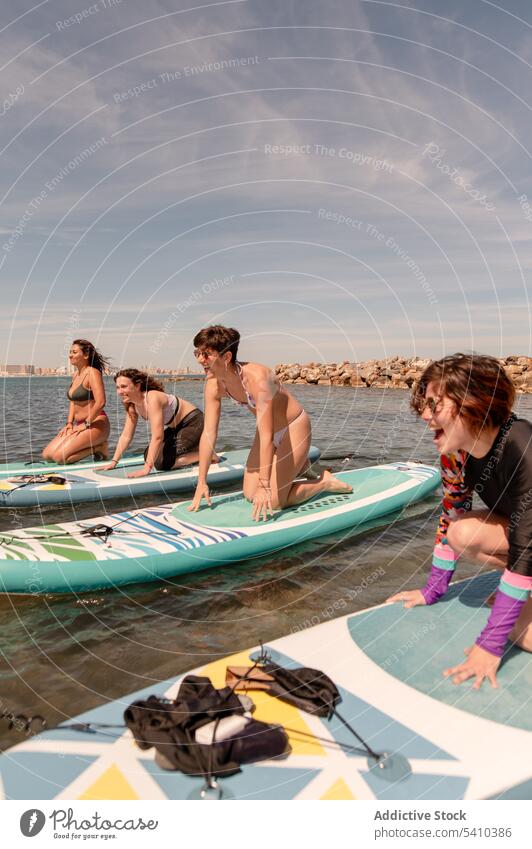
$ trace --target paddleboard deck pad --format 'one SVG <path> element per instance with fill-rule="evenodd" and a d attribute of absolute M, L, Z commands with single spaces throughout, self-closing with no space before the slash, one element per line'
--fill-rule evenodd
<path fill-rule="evenodd" d="M 400 757 L 408 766 L 397 778 L 378 768 L 359 751 L 360 745 L 338 718 L 320 719 L 259 691 L 247 691 L 255 705 L 254 718 L 283 725 L 288 734 L 291 752 L 287 757 L 244 766 L 238 774 L 218 780 L 221 799 L 352 799 L 405 800 L 532 799 L 532 717 L 526 704 L 532 688 L 532 654 L 512 649 L 498 671 L 499 690 L 484 685 L 480 691 L 473 691 L 470 684 L 455 686 L 441 676 L 441 669 L 456 663 L 481 630 L 488 614 L 484 599 L 498 585 L 499 573 L 491 573 L 452 585 L 443 603 L 407 611 L 400 605 L 383 605 L 325 623 L 271 642 L 266 648 L 275 663 L 288 667 L 307 666 L 324 671 L 338 685 L 342 698 L 337 710 L 376 752 Z M 110 800 L 198 798 L 204 780 L 161 769 L 154 760 L 155 749 L 141 751 L 126 728 L 92 728 L 90 734 L 60 726 L 26 740 L 0 756 L 0 792 L 5 799 Z M 132 703 L 153 693 L 175 699 L 183 676 L 156 684 L 88 712 L 63 725 L 98 723 L 123 726 L 123 711 Z M 224 686 L 227 666 L 249 666 L 251 650 L 223 658 L 193 672 L 208 676 L 216 687 Z"/>
<path fill-rule="evenodd" d="M 145 458 L 141 457 L 134 462 L 128 462 L 108 471 L 102 471 L 104 464 L 98 469 L 79 470 L 78 466 L 63 467 L 64 471 L 59 474 L 59 469 L 47 469 L 42 475 L 33 470 L 0 479 L 0 508 L 29 507 L 97 501 L 121 497 L 131 497 L 154 494 L 165 498 L 174 493 L 194 490 L 198 476 L 198 464 L 162 472 L 154 470 L 147 475 L 135 478 L 127 476 L 143 468 Z M 208 483 L 213 486 L 234 483 L 242 480 L 249 450 L 219 452 L 220 462 L 211 465 L 208 475 Z M 319 459 L 320 453 L 317 448 L 310 446 L 309 459 L 312 463 Z"/>
<path fill-rule="evenodd" d="M 41 593 L 80 592 L 132 583 L 162 580 L 175 576 L 230 564 L 271 553 L 333 533 L 350 532 L 360 526 L 397 511 L 431 494 L 439 484 L 440 476 L 438 469 L 415 463 L 394 463 L 342 473 L 338 476 L 353 487 L 353 493 L 324 493 L 300 505 L 277 512 L 268 521 L 254 522 L 251 517 L 251 505 L 240 493 L 216 496 L 212 500 L 212 508 L 205 505 L 194 513 L 188 512 L 190 501 L 113 514 L 82 522 L 73 522 L 22 529 L 0 537 L 0 591 L 19 593 Z"/>

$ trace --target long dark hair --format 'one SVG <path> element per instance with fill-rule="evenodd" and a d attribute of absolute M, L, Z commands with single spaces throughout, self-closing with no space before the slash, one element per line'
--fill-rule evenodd
<path fill-rule="evenodd" d="M 164 392 L 164 387 L 162 383 L 151 376 L 147 373 L 134 368 L 126 368 L 118 371 L 113 377 L 115 384 L 119 377 L 125 377 L 132 381 L 133 384 L 140 387 L 141 391 L 146 392 L 152 390 Z M 134 409 L 134 404 L 124 401 L 124 406 L 127 413 L 135 422 L 137 414 Z"/>
<path fill-rule="evenodd" d="M 474 433 L 479 433 L 482 428 L 488 426 L 499 427 L 505 423 L 510 415 L 516 394 L 513 384 L 499 361 L 493 357 L 485 355 L 456 353 L 430 363 L 422 374 L 414 390 L 411 401 L 412 408 L 419 416 L 424 409 L 425 395 L 428 384 L 435 381 L 439 386 L 439 392 L 446 395 L 453 400 L 459 413 L 468 423 Z"/>
<path fill-rule="evenodd" d="M 109 371 L 110 367 L 110 362 L 108 358 L 103 356 L 90 341 L 83 339 L 74 339 L 71 345 L 77 345 L 82 351 L 84 355 L 88 357 L 89 362 L 88 365 L 96 369 L 102 374 Z"/>
<path fill-rule="evenodd" d="M 117 379 L 122 376 L 129 379 L 132 383 L 141 388 L 141 391 L 146 392 L 153 390 L 164 392 L 164 387 L 162 383 L 147 373 L 134 368 L 126 368 L 118 371 L 113 378 L 116 384 Z"/>

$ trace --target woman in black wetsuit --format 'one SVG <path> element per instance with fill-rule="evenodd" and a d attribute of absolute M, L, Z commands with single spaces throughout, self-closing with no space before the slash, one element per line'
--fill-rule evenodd
<path fill-rule="evenodd" d="M 43 450 L 42 455 L 47 462 L 70 464 L 94 454 L 103 460 L 108 458 L 108 440 L 110 429 L 109 421 L 104 410 L 106 398 L 102 372 L 108 367 L 108 360 L 99 353 L 92 343 L 84 339 L 77 339 L 72 342 L 69 354 L 70 363 L 77 371 L 67 392 L 69 406 L 67 423 Z"/>
<path fill-rule="evenodd" d="M 456 354 L 428 364 L 414 391 L 411 404 L 433 432 L 435 446 L 440 454 L 443 486 L 442 512 L 436 536 L 431 572 L 424 588 L 397 593 L 388 601 L 402 601 L 406 608 L 435 603 L 445 594 L 460 555 L 483 566 L 494 566 L 503 571 L 487 624 L 472 646 L 465 650 L 467 660 L 443 671 L 456 685 L 474 676 L 474 688 L 479 688 L 486 677 L 496 687 L 496 673 L 509 639 L 523 650 L 532 651 L 532 460 L 532 424 L 511 412 L 516 390 L 498 360 L 488 356 Z M 484 509 L 472 509 L 472 499 L 475 492 L 486 505 Z"/>

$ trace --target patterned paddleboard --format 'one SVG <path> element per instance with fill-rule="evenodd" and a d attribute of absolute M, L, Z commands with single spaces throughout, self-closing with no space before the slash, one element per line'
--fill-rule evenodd
<path fill-rule="evenodd" d="M 82 522 L 73 522 L 22 529 L 0 537 L 0 591 L 25 593 L 56 592 L 79 592 L 132 583 L 151 581 L 229 564 L 277 551 L 289 546 L 341 531 L 348 532 L 426 497 L 439 485 L 440 475 L 437 469 L 415 463 L 394 463 L 341 473 L 340 477 L 352 485 L 352 494 L 323 494 L 295 507 L 279 511 L 266 522 L 254 522 L 251 517 L 251 506 L 240 493 L 215 497 L 211 508 L 205 505 L 196 514 L 188 511 L 189 502 L 159 506 L 113 514 Z"/>
<path fill-rule="evenodd" d="M 499 581 L 499 574 L 492 573 L 453 585 L 443 603 L 406 611 L 399 605 L 383 605 L 294 633 L 266 646 L 276 664 L 320 668 L 334 680 L 343 696 L 337 710 L 376 752 L 391 755 L 390 761 L 401 759 L 402 767 L 398 775 L 378 768 L 356 749 L 359 744 L 336 717 L 329 721 L 311 716 L 264 693 L 251 691 L 256 719 L 283 724 L 288 733 L 291 751 L 287 757 L 245 766 L 239 774 L 219 780 L 222 799 L 374 799 L 385 800 L 532 799 L 532 717 L 527 703 L 532 689 L 532 655 L 512 648 L 498 672 L 499 690 L 485 686 L 477 693 L 468 683 L 457 687 L 441 676 L 441 669 L 457 662 L 482 628 L 489 613 L 483 602 Z M 141 751 L 125 728 L 104 728 L 88 733 L 60 727 L 29 739 L 0 756 L 0 795 L 7 799 L 112 800 L 197 798 L 203 781 L 161 769 L 154 761 L 154 749 Z M 133 701 L 154 694 L 175 698 L 181 678 L 164 681 L 76 717 L 74 722 L 122 725 L 124 709 Z M 227 665 L 250 666 L 249 651 L 223 658 L 193 672 L 210 677 L 215 686 L 224 686 Z"/>

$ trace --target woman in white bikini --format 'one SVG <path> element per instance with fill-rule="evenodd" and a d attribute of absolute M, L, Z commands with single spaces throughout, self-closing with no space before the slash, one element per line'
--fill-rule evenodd
<path fill-rule="evenodd" d="M 149 474 L 153 468 L 164 471 L 198 462 L 198 446 L 203 427 L 203 413 L 193 404 L 184 399 L 166 393 L 162 384 L 144 372 L 133 368 L 120 370 L 114 377 L 118 394 L 126 408 L 126 420 L 111 462 L 105 469 L 109 470 L 115 468 L 123 454 L 129 446 L 134 436 L 139 417 L 149 422 L 150 430 L 150 441 L 144 453 L 145 463 L 142 469 L 127 475 L 131 478 L 143 476 Z"/>
<path fill-rule="evenodd" d="M 351 492 L 352 488 L 325 470 L 317 481 L 295 480 L 307 467 L 311 436 L 310 419 L 298 401 L 282 386 L 269 368 L 261 364 L 238 361 L 237 356 L 240 336 L 237 330 L 216 325 L 200 330 L 194 339 L 195 356 L 202 365 L 207 376 L 205 391 L 205 422 L 199 450 L 199 476 L 195 494 L 190 510 L 197 511 L 204 496 L 210 507 L 211 502 L 206 479 L 216 442 L 221 412 L 221 401 L 225 397 L 250 410 L 256 417 L 257 429 L 244 474 L 244 495 L 253 504 L 252 517 L 255 521 L 266 519 L 274 510 L 297 505 L 322 492 Z"/>

